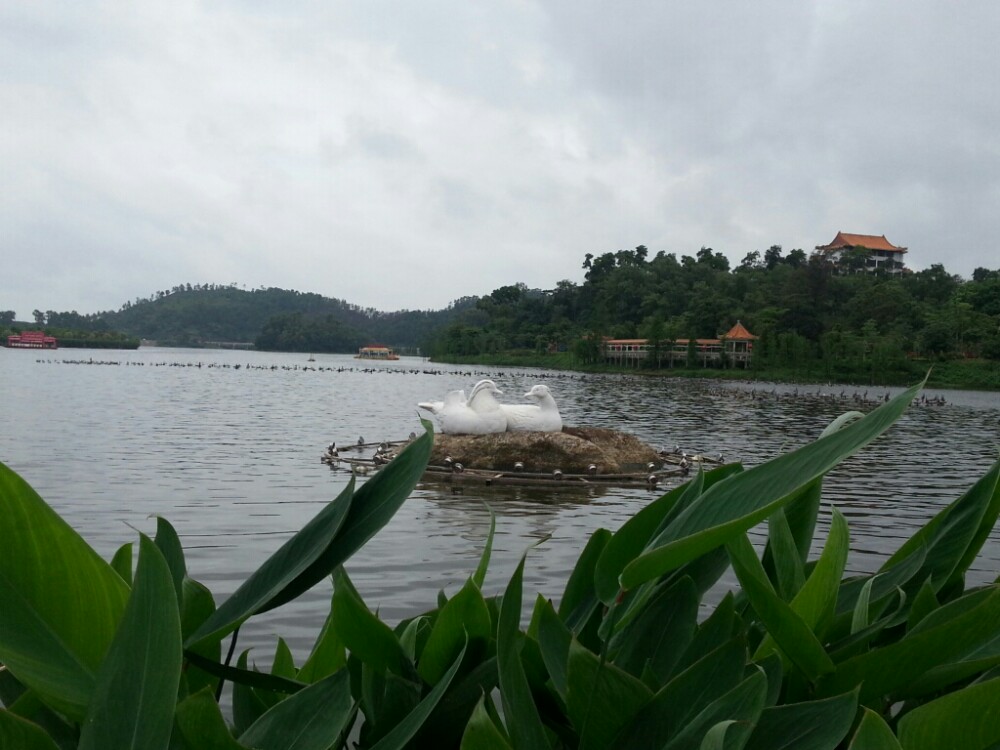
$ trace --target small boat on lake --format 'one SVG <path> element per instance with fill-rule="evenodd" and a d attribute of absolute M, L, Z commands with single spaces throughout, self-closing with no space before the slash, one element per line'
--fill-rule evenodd
<path fill-rule="evenodd" d="M 389 347 L 381 344 L 371 344 L 373 345 L 364 346 L 360 348 L 355 358 L 359 359 L 378 360 L 398 360 L 399 356 Z"/>

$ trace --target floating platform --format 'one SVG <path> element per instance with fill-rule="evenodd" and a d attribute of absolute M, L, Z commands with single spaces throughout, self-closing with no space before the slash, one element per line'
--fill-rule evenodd
<path fill-rule="evenodd" d="M 656 450 L 629 434 L 603 428 L 583 428 L 565 427 L 561 433 L 500 433 L 489 435 L 436 435 L 431 459 L 421 481 L 458 485 L 551 487 L 555 488 L 626 487 L 654 489 L 663 484 L 686 477 L 694 465 L 723 463 L 723 456 L 684 451 L 678 447 L 671 450 Z M 364 475 L 377 471 L 389 463 L 416 435 L 406 440 L 367 443 L 362 440 L 348 446 L 330 445 L 320 459 L 333 468 Z"/>

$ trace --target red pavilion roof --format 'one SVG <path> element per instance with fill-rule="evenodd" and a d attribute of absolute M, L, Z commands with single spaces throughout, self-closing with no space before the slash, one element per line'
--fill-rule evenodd
<path fill-rule="evenodd" d="M 830 244 L 823 246 L 816 246 L 817 250 L 829 251 L 851 247 L 862 247 L 872 250 L 884 250 L 900 252 L 906 252 L 907 248 L 892 245 L 884 235 L 878 236 L 839 232 Z"/>

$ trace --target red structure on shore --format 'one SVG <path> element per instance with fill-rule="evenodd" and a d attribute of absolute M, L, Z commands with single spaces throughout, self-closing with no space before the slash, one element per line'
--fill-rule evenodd
<path fill-rule="evenodd" d="M 58 344 L 55 337 L 45 335 L 43 331 L 26 331 L 20 334 L 14 334 L 7 337 L 7 347 L 12 348 L 49 349 L 58 349 Z"/>

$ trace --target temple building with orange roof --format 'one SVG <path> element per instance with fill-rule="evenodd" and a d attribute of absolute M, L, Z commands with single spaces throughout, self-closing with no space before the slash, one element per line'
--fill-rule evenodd
<path fill-rule="evenodd" d="M 606 361 L 628 366 L 638 367 L 640 362 L 655 354 L 672 368 L 677 360 L 685 364 L 692 357 L 703 367 L 718 365 L 749 367 L 752 359 L 754 342 L 760 338 L 750 333 L 739 319 L 729 331 L 718 338 L 680 339 L 662 342 L 662 347 L 657 347 L 647 339 L 605 339 L 604 344 L 604 355 Z"/>
<path fill-rule="evenodd" d="M 816 251 L 832 263 L 839 264 L 847 252 L 853 250 L 864 250 L 868 253 L 863 266 L 856 269 L 860 272 L 899 274 L 906 270 L 903 257 L 908 248 L 892 245 L 884 235 L 879 236 L 838 232 L 833 241 L 827 245 L 815 246 Z"/>

